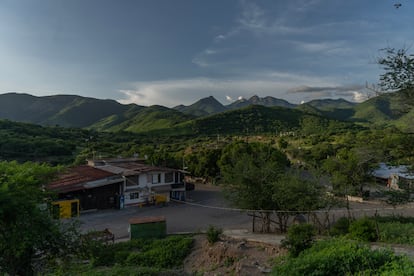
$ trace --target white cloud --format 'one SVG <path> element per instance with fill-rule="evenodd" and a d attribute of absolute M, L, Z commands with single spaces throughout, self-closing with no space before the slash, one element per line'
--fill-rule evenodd
<path fill-rule="evenodd" d="M 234 101 L 233 98 L 227 95 L 226 96 L 226 100 L 230 102 L 233 102 Z"/>
<path fill-rule="evenodd" d="M 366 93 L 364 93 L 360 91 L 352 91 L 353 95 L 353 100 L 356 102 L 362 102 L 368 99 L 369 97 L 370 96 Z"/>

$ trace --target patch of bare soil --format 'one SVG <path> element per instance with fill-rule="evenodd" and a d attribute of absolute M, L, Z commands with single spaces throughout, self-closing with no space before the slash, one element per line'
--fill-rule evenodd
<path fill-rule="evenodd" d="M 205 235 L 200 234 L 194 237 L 195 241 L 193 251 L 184 261 L 184 271 L 189 275 L 201 275 L 205 276 L 212 275 L 259 275 L 265 273 L 270 273 L 273 265 L 272 260 L 276 257 L 280 255 L 286 254 L 286 250 L 277 245 L 271 245 L 263 243 L 232 239 L 226 237 L 212 245 L 209 244 Z"/>

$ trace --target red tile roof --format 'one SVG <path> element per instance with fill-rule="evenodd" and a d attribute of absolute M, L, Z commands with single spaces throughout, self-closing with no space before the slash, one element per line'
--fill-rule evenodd
<path fill-rule="evenodd" d="M 65 192 L 78 190 L 83 188 L 83 184 L 87 182 L 103 179 L 117 175 L 112 173 L 105 171 L 86 165 L 79 166 L 70 168 L 65 172 L 59 176 L 58 180 L 55 181 L 49 184 L 48 187 L 50 190 L 61 192 Z"/>

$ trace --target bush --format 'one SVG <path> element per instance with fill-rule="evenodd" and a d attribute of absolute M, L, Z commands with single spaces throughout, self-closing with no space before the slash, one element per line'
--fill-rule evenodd
<path fill-rule="evenodd" d="M 349 227 L 349 236 L 354 239 L 370 242 L 377 241 L 378 239 L 377 229 L 375 221 L 373 219 L 365 217 L 357 220 L 351 223 Z"/>
<path fill-rule="evenodd" d="M 145 251 L 139 252 L 134 252 L 130 253 L 125 263 L 128 265 L 146 266 L 160 268 L 173 268 L 181 266 L 184 259 L 190 252 L 193 244 L 193 240 L 192 238 L 176 236 L 172 236 L 167 238 L 159 240 L 153 240 L 150 248 Z"/>
<path fill-rule="evenodd" d="M 105 245 L 96 242 L 84 243 L 84 258 L 92 260 L 92 266 L 113 266 L 114 264 L 151 267 L 162 269 L 169 268 L 173 268 L 181 266 L 184 259 L 191 251 L 193 240 L 191 237 L 185 236 L 170 236 L 164 239 L 139 239 L 115 244 Z"/>
<path fill-rule="evenodd" d="M 350 219 L 346 217 L 342 217 L 338 219 L 334 225 L 330 228 L 329 233 L 332 236 L 338 236 L 345 235 L 349 233 Z"/>
<path fill-rule="evenodd" d="M 215 226 L 210 225 L 207 231 L 207 239 L 210 244 L 213 244 L 219 240 L 220 236 L 222 233 L 222 229 L 214 227 Z"/>
<path fill-rule="evenodd" d="M 282 241 L 282 246 L 288 249 L 291 256 L 295 257 L 299 255 L 302 251 L 308 248 L 313 244 L 316 231 L 315 227 L 310 224 L 299 224 L 295 225 L 292 225 L 289 229 L 285 240 Z"/>
<path fill-rule="evenodd" d="M 371 250 L 368 246 L 363 245 L 356 241 L 347 240 L 343 238 L 326 240 L 317 242 L 310 248 L 303 251 L 297 258 L 289 257 L 279 258 L 273 270 L 275 275 L 376 275 L 380 274 L 385 275 L 414 275 L 405 273 L 405 271 L 414 271 L 414 263 L 406 257 L 395 256 L 393 252 L 387 249 L 377 250 Z M 404 271 L 403 274 L 393 274 L 394 271 Z"/>
<path fill-rule="evenodd" d="M 414 245 L 414 223 L 387 222 L 385 223 L 379 223 L 379 227 L 380 231 L 379 240 L 382 242 L 390 243 L 407 244 Z"/>

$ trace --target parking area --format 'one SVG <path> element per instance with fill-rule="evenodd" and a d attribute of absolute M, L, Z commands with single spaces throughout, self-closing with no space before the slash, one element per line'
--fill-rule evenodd
<path fill-rule="evenodd" d="M 171 202 L 165 207 L 158 206 L 138 207 L 139 206 L 130 207 L 120 210 L 100 210 L 81 214 L 80 218 L 81 224 L 81 230 L 85 232 L 93 230 L 102 230 L 107 228 L 114 233 L 116 239 L 123 239 L 129 236 L 128 229 L 129 225 L 128 221 L 130 218 L 156 216 L 165 216 L 167 223 L 167 234 L 204 231 L 211 225 L 225 229 L 249 229 L 251 226 L 251 218 L 245 213 L 236 211 L 232 211 L 203 207 L 190 204 L 197 204 L 209 206 L 224 207 L 229 206 L 219 189 L 214 186 L 202 185 L 198 185 L 194 191 L 189 191 L 187 195 L 187 200 L 189 204 L 181 203 Z"/>

